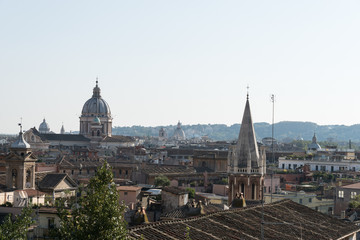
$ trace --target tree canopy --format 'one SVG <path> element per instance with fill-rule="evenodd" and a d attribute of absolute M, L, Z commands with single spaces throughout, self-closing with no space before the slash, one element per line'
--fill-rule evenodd
<path fill-rule="evenodd" d="M 12 221 L 12 215 L 10 214 L 6 217 L 5 221 L 1 224 L 0 225 L 0 240 L 4 240 L 23 239 L 27 239 L 27 233 L 28 229 L 32 223 L 34 223 L 31 216 L 32 212 L 32 208 L 30 207 L 27 207 L 23 208 L 20 215 L 15 217 L 15 221 Z"/>
<path fill-rule="evenodd" d="M 349 203 L 349 208 L 353 208 L 358 209 L 360 208 L 360 195 L 358 195 L 352 199 Z"/>
<path fill-rule="evenodd" d="M 155 178 L 154 182 L 155 186 L 161 186 L 163 187 L 168 186 L 170 185 L 170 181 L 167 177 L 163 175 L 160 175 L 156 177 Z"/>
<path fill-rule="evenodd" d="M 106 240 L 121 239 L 126 239 L 127 233 L 126 223 L 123 216 L 125 208 L 125 206 L 119 203 L 119 195 L 113 180 L 113 175 L 111 170 L 106 161 L 101 168 L 97 172 L 95 176 L 91 179 L 88 187 L 79 191 L 80 195 L 79 197 L 72 206 L 70 211 L 63 207 L 58 207 L 59 215 L 61 222 L 58 234 L 61 239 L 75 239 L 79 240 L 92 239 L 102 239 Z"/>

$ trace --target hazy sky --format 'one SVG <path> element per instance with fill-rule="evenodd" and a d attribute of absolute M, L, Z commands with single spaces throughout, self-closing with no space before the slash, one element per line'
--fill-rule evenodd
<path fill-rule="evenodd" d="M 1 90 L 0 133 L 18 133 L 17 124 L 22 116 L 24 128 L 38 127 L 44 116 L 53 132 L 59 132 L 63 121 L 66 130 L 79 131 L 79 114 L 85 101 L 91 97 L 97 75 L 103 98 L 109 103 L 113 116 L 113 126 L 126 126 L 139 125 L 152 126 L 176 124 L 179 119 L 183 124 L 212 123 L 234 124 L 241 121 L 246 99 L 246 86 L 250 85 L 250 101 L 254 122 L 271 122 L 271 107 L 270 94 L 276 94 L 275 121 L 309 121 L 321 124 L 343 124 L 348 125 L 360 123 L 359 99 L 360 83 L 360 1 L 320 1 L 314 0 L 304 1 L 238 1 L 189 1 L 152 1 L 117 0 L 111 1 L 72 1 L 0 0 L 0 80 Z"/>

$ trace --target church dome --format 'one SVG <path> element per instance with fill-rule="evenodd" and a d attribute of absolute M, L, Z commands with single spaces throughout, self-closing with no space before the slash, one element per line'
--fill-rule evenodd
<path fill-rule="evenodd" d="M 100 92 L 100 88 L 98 86 L 98 81 L 96 81 L 96 85 L 93 90 L 93 97 L 88 100 L 85 103 L 82 110 L 82 116 L 100 116 L 98 117 L 110 116 L 111 114 L 110 108 L 108 104 L 105 100 L 101 98 Z"/>
<path fill-rule="evenodd" d="M 42 133 L 49 133 L 50 129 L 49 125 L 46 121 L 45 118 L 44 118 L 42 123 L 40 124 L 39 128 L 39 132 Z"/>
<path fill-rule="evenodd" d="M 173 139 L 178 140 L 184 140 L 186 139 L 184 131 L 182 130 L 180 121 L 179 121 L 173 135 Z"/>
<path fill-rule="evenodd" d="M 309 150 L 320 150 L 321 148 L 321 146 L 317 143 L 317 139 L 315 133 L 314 134 L 314 135 L 312 139 L 312 142 L 308 147 Z"/>
<path fill-rule="evenodd" d="M 10 147 L 13 149 L 29 149 L 30 147 L 29 143 L 26 142 L 23 136 L 22 129 L 22 127 L 19 123 L 20 127 L 20 130 L 18 138 L 14 143 L 12 143 Z"/>

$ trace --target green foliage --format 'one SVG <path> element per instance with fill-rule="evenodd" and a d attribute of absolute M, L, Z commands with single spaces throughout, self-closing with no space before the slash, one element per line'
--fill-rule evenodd
<path fill-rule="evenodd" d="M 187 225 L 185 233 L 185 240 L 191 240 L 190 235 L 190 229 Z"/>
<path fill-rule="evenodd" d="M 331 174 L 332 173 L 322 172 L 315 172 L 314 171 L 313 176 L 315 180 L 319 180 L 322 179 L 323 181 L 328 183 L 334 181 L 335 179 L 335 175 Z"/>
<path fill-rule="evenodd" d="M 227 185 L 228 185 L 228 178 L 222 178 L 221 182 L 222 180 L 222 184 Z"/>
<path fill-rule="evenodd" d="M 16 239 L 18 240 L 23 239 L 27 239 L 26 235 L 29 227 L 30 227 L 30 225 L 34 223 L 31 216 L 32 212 L 32 208 L 30 207 L 24 207 L 22 210 L 20 215 L 16 217 L 15 221 L 11 221 L 11 214 L 8 215 L 5 220 L 0 226 L 0 240 L 11 240 Z"/>
<path fill-rule="evenodd" d="M 64 207 L 64 202 L 59 205 L 58 212 L 61 222 L 58 231 L 58 236 L 62 239 L 75 239 L 79 240 L 92 239 L 102 239 L 106 240 L 119 239 L 126 239 L 127 234 L 126 223 L 123 214 L 126 206 L 119 204 L 119 196 L 114 183 L 113 182 L 113 175 L 106 162 L 102 167 L 98 169 L 96 175 L 91 179 L 87 189 L 82 189 L 81 193 L 75 204 L 73 204 L 71 213 L 66 209 Z"/>
<path fill-rule="evenodd" d="M 191 198 L 195 198 L 195 190 L 192 188 L 186 188 L 186 190 L 188 193 L 188 197 Z"/>
<path fill-rule="evenodd" d="M 349 208 L 353 208 L 357 209 L 360 208 L 360 195 L 357 195 L 354 199 L 350 201 L 349 206 Z"/>
<path fill-rule="evenodd" d="M 154 182 L 155 186 L 161 186 L 163 187 L 168 186 L 170 185 L 170 181 L 167 177 L 163 175 L 160 175 L 156 177 L 155 178 Z"/>
<path fill-rule="evenodd" d="M 13 206 L 11 202 L 7 202 L 1 205 L 0 206 L 5 207 L 12 207 Z"/>

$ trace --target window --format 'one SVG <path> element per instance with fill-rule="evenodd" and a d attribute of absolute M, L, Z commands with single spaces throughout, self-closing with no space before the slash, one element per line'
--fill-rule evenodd
<path fill-rule="evenodd" d="M 293 168 L 296 169 L 297 168 L 297 164 L 293 164 Z"/>
<path fill-rule="evenodd" d="M 74 170 L 71 170 L 71 174 L 73 175 L 74 174 Z"/>
<path fill-rule="evenodd" d="M 338 198 L 344 198 L 344 191 L 338 191 Z"/>
<path fill-rule="evenodd" d="M 119 168 L 119 174 L 121 177 L 122 172 L 121 168 L 120 170 Z"/>
<path fill-rule="evenodd" d="M 282 164 L 282 169 L 286 168 L 285 167 L 285 164 Z"/>
<path fill-rule="evenodd" d="M 291 165 L 290 163 L 288 169 L 291 169 Z"/>
<path fill-rule="evenodd" d="M 351 196 L 350 194 L 351 199 L 357 198 L 356 197 L 357 193 L 355 192 L 351 192 Z"/>
<path fill-rule="evenodd" d="M 313 202 L 312 201 L 312 198 L 309 198 L 309 203 Z"/>
<path fill-rule="evenodd" d="M 299 203 L 302 204 L 302 199 L 299 199 Z"/>
<path fill-rule="evenodd" d="M 48 218 L 48 229 L 54 229 L 55 227 L 55 223 L 54 218 Z"/>
<path fill-rule="evenodd" d="M 125 175 L 128 175 L 128 170 L 126 170 L 125 173 Z"/>
<path fill-rule="evenodd" d="M 128 192 L 124 192 L 124 195 L 128 195 Z"/>
<path fill-rule="evenodd" d="M 317 165 L 316 166 L 316 171 L 320 170 L 319 169 Z"/>

